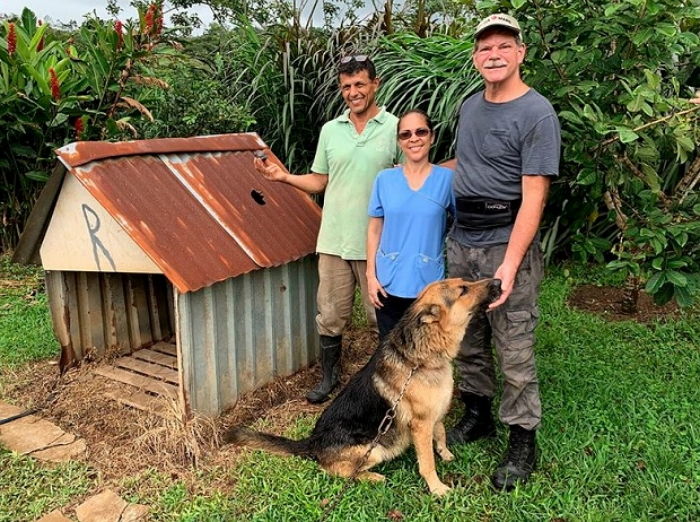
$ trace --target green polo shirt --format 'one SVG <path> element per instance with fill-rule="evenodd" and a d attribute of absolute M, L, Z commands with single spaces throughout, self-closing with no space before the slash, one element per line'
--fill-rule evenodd
<path fill-rule="evenodd" d="M 398 119 L 382 107 L 377 115 L 368 122 L 362 133 L 358 134 L 353 123 L 349 119 L 349 109 L 337 118 L 326 123 L 322 128 L 316 153 L 311 170 L 315 173 L 329 175 L 325 191 L 321 225 L 317 242 L 317 252 L 335 255 L 347 260 L 366 260 L 366 243 L 368 220 L 368 203 L 374 180 L 379 171 L 393 166 L 397 156 L 396 130 Z"/>

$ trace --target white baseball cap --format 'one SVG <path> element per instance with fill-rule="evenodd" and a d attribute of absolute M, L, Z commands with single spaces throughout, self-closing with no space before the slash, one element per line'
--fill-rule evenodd
<path fill-rule="evenodd" d="M 497 14 L 493 14 L 481 20 L 477 26 L 474 35 L 475 40 L 487 29 L 494 27 L 502 27 L 510 30 L 516 33 L 519 38 L 521 35 L 521 29 L 519 24 L 515 18 L 506 14 L 499 13 Z"/>

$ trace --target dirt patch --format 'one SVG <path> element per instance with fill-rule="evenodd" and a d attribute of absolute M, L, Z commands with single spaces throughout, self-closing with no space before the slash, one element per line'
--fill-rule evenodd
<path fill-rule="evenodd" d="M 643 323 L 647 323 L 659 320 L 668 320 L 677 319 L 680 315 L 679 307 L 672 301 L 661 306 L 655 304 L 650 296 L 643 291 L 639 293 L 638 308 L 636 314 L 629 314 L 622 311 L 623 294 L 624 290 L 618 287 L 587 285 L 582 285 L 575 288 L 569 298 L 569 305 L 580 310 L 596 314 L 608 320 L 617 321 L 633 321 Z"/>
<path fill-rule="evenodd" d="M 107 483 L 115 483 L 126 477 L 152 469 L 189 481 L 195 464 L 198 468 L 231 467 L 241 451 L 231 447 L 218 447 L 218 435 L 228 427 L 241 424 L 252 424 L 262 419 L 266 430 L 280 434 L 302 415 L 315 416 L 325 405 L 310 405 L 304 398 L 305 392 L 316 383 L 320 376 L 318 364 L 278 380 L 241 397 L 235 407 L 213 420 L 195 419 L 186 423 L 176 419 L 165 421 L 160 417 L 122 405 L 106 397 L 108 392 L 119 393 L 124 385 L 94 374 L 97 363 L 87 364 L 80 368 L 71 370 L 58 381 L 58 369 L 55 362 L 43 361 L 10 373 L 0 370 L 0 382 L 5 382 L 1 394 L 11 402 L 26 408 L 35 407 L 44 408 L 39 415 L 55 423 L 66 431 L 84 439 L 87 445 L 87 461 Z M 365 330 L 353 329 L 345 336 L 343 356 L 343 377 L 345 381 L 366 362 L 377 345 L 376 335 Z"/>

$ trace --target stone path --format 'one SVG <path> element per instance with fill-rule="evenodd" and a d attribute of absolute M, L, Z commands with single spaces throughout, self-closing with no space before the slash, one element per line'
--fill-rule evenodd
<path fill-rule="evenodd" d="M 106 490 L 89 498 L 77 507 L 75 512 L 78 522 L 142 522 L 147 520 L 149 509 L 146 505 L 132 504 L 128 503 L 111 490 Z M 39 519 L 35 522 L 72 522 L 72 520 L 63 515 L 60 510 L 55 510 Z"/>
<path fill-rule="evenodd" d="M 59 462 L 81 458 L 86 453 L 86 445 L 84 441 L 64 431 L 54 424 L 35 415 L 30 415 L 0 426 L 0 444 L 10 450 L 24 455 L 28 455 L 44 461 Z M 111 490 L 106 490 L 87 499 L 74 510 L 78 522 L 139 522 L 147 520 L 149 506 L 128 503 Z M 37 522 L 73 522 L 58 509 L 41 517 Z M 10 405 L 0 401 L 0 419 L 8 418 L 23 412 L 23 408 Z"/>
<path fill-rule="evenodd" d="M 61 462 L 82 457 L 86 451 L 86 446 L 83 440 L 65 432 L 54 424 L 35 415 L 31 415 L 0 426 L 0 444 L 10 450 L 25 455 L 29 455 L 40 460 L 55 462 Z M 22 413 L 25 409 L 0 402 L 0 420 Z"/>

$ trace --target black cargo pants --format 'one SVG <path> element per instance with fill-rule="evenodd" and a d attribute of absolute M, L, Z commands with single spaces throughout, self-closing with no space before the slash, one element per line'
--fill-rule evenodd
<path fill-rule="evenodd" d="M 463 391 L 483 396 L 494 397 L 496 389 L 494 363 L 491 345 L 493 341 L 504 378 L 504 388 L 499 411 L 500 420 L 507 425 L 519 425 L 527 429 L 537 429 L 541 418 L 541 406 L 534 354 L 534 332 L 539 314 L 537 303 L 539 288 L 543 273 L 543 260 L 539 244 L 535 240 L 528 250 L 520 266 L 512 293 L 504 304 L 492 311 L 474 316 L 468 327 L 456 361 L 459 377 L 458 387 Z M 447 260 L 449 277 L 463 277 L 475 280 L 492 277 L 503 260 L 507 244 L 479 248 L 467 247 L 449 238 L 447 242 Z"/>

